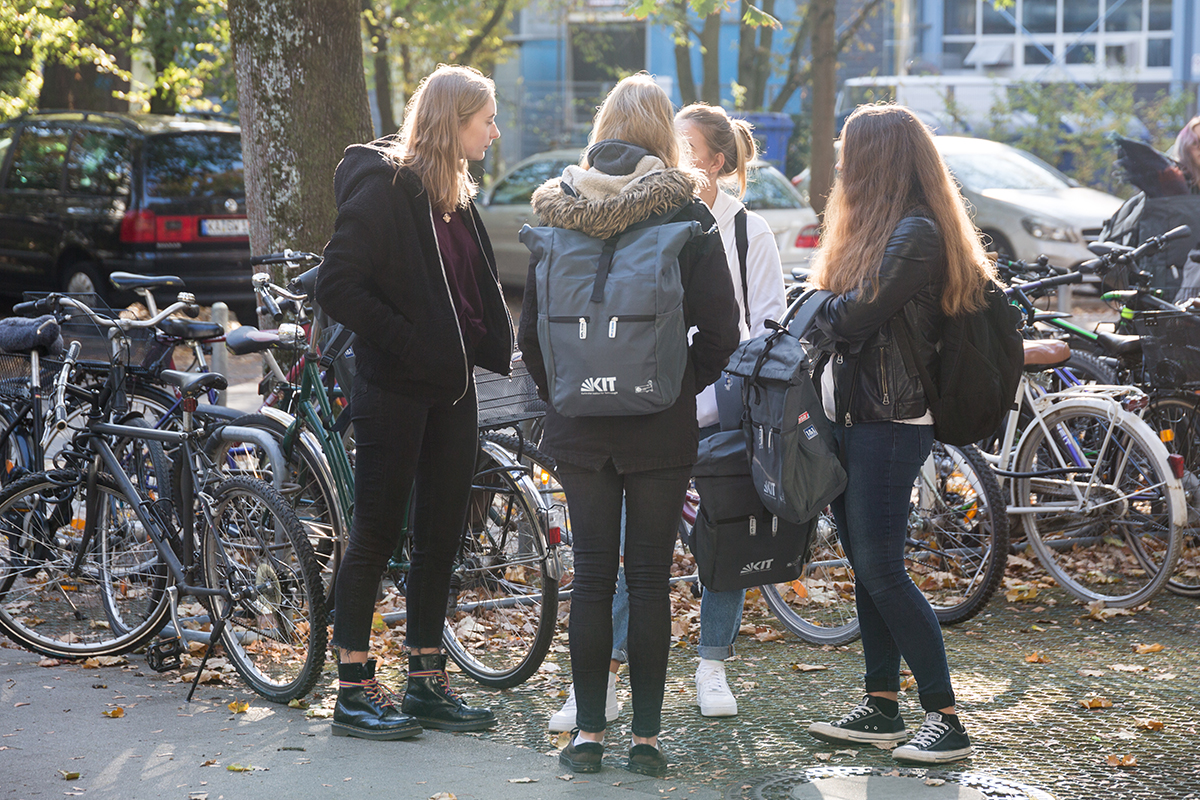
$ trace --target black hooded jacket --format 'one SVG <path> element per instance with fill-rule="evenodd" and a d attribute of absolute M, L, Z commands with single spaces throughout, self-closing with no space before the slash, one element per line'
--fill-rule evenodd
<path fill-rule="evenodd" d="M 436 238 L 431 205 L 419 177 L 407 167 L 398 172 L 384 154 L 380 142 L 348 147 L 334 177 L 338 213 L 334 233 L 325 249 L 315 295 L 325 312 L 357 334 L 355 348 L 357 376 L 380 387 L 432 402 L 456 401 L 466 394 L 471 363 L 497 373 L 509 375 L 514 336 L 512 322 L 498 282 L 492 247 L 473 203 L 467 212 L 486 264 L 476 275 L 482 301 L 486 334 L 471 353 L 462 335 Z"/>

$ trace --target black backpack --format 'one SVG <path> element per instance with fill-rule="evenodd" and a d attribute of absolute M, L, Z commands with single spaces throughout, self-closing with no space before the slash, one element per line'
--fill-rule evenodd
<path fill-rule="evenodd" d="M 906 368 L 919 374 L 934 420 L 935 439 L 942 443 L 960 446 L 976 442 L 994 433 L 1013 405 L 1024 362 L 1023 340 L 1018 330 L 1022 319 L 1020 311 L 1010 303 L 1000 286 L 991 281 L 986 288 L 984 308 L 976 312 L 945 320 L 942 334 L 939 381 L 935 385 L 921 360 L 914 357 L 912 334 L 902 313 L 894 317 L 894 332 L 901 346 Z"/>

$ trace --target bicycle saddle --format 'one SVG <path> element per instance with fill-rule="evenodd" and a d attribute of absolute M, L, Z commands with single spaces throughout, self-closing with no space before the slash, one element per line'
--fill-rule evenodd
<path fill-rule="evenodd" d="M 159 376 L 160 380 L 167 385 L 177 388 L 185 397 L 198 395 L 211 389 L 222 390 L 228 388 L 228 382 L 224 375 L 212 372 L 206 373 L 192 373 L 173 370 L 162 370 Z"/>
<path fill-rule="evenodd" d="M 224 335 L 224 331 L 221 325 L 213 322 L 190 320 L 179 318 L 166 318 L 157 325 L 158 329 L 167 335 L 175 338 L 189 340 L 200 340 L 218 338 Z"/>
<path fill-rule="evenodd" d="M 110 274 L 109 278 L 112 285 L 119 290 L 132 290 L 142 288 L 152 289 L 157 288 L 175 288 L 182 289 L 186 288 L 184 281 L 177 276 L 152 276 L 119 271 Z"/>
<path fill-rule="evenodd" d="M 228 350 L 236 355 L 243 355 L 268 350 L 278 342 L 279 337 L 276 331 L 262 331 L 255 327 L 243 325 L 225 334 L 225 342 Z"/>
<path fill-rule="evenodd" d="M 1136 335 L 1125 335 L 1102 332 L 1097 332 L 1097 341 L 1108 355 L 1135 355 L 1142 352 L 1141 337 Z"/>

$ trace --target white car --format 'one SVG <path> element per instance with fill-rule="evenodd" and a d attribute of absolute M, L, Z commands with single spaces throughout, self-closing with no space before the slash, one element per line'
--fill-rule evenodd
<path fill-rule="evenodd" d="M 1123 202 L 1115 196 L 1081 186 L 1032 154 L 1002 143 L 969 137 L 935 136 L 934 141 L 948 167 L 960 184 L 976 225 L 984 235 L 987 249 L 1029 261 L 1044 253 L 1055 266 L 1072 267 L 1094 257 L 1087 249 L 1087 243 L 1097 240 L 1102 225 Z M 808 169 L 794 179 L 803 196 L 808 197 Z"/>
<path fill-rule="evenodd" d="M 579 162 L 580 150 L 557 150 L 537 154 L 521 161 L 494 183 L 481 197 L 478 207 L 496 256 L 499 276 L 504 286 L 523 288 L 528 274 L 529 252 L 516 236 L 524 224 L 537 225 L 538 221 L 529 203 L 533 191 L 544 182 L 561 174 L 565 167 Z M 777 238 L 785 278 L 790 282 L 792 269 L 807 266 L 817 247 L 819 230 L 817 216 L 800 194 L 776 168 L 764 162 L 756 161 L 749 166 L 745 205 L 763 216 Z"/>

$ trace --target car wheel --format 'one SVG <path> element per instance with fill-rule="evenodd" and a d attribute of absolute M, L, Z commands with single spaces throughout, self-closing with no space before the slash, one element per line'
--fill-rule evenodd
<path fill-rule="evenodd" d="M 63 292 L 74 294 L 94 294 L 100 299 L 104 299 L 106 295 L 102 281 L 94 263 L 81 261 L 68 264 L 62 269 L 60 285 Z"/>
<path fill-rule="evenodd" d="M 1012 246 L 1008 239 L 1002 234 L 993 230 L 982 231 L 984 244 L 986 252 L 995 252 L 1010 257 L 1015 258 Z"/>

